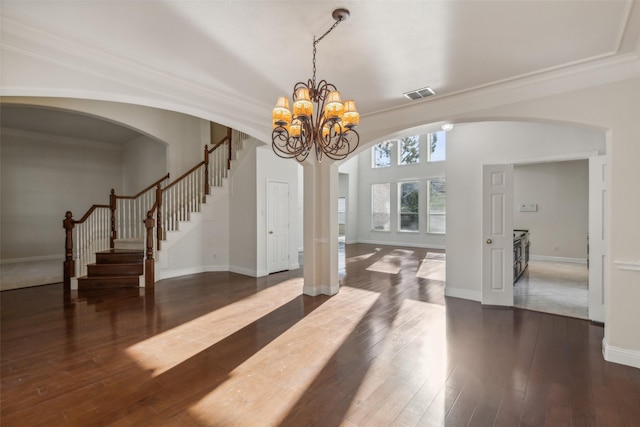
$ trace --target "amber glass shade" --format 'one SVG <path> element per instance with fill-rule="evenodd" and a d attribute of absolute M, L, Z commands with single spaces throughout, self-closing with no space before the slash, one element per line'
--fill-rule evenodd
<path fill-rule="evenodd" d="M 289 131 L 290 136 L 295 137 L 299 137 L 301 133 L 301 123 L 298 119 L 294 119 L 291 124 Z"/>
<path fill-rule="evenodd" d="M 295 100 L 293 104 L 293 115 L 296 117 L 305 118 L 310 117 L 313 113 L 313 106 L 310 100 L 309 91 L 307 88 L 297 88 L 295 95 Z"/>
<path fill-rule="evenodd" d="M 331 91 L 328 95 L 324 113 L 326 118 L 335 119 L 341 119 L 344 112 L 344 105 L 342 104 L 339 91 Z"/>
<path fill-rule="evenodd" d="M 322 129 L 322 137 L 325 138 L 329 135 L 330 128 L 331 124 L 325 124 Z M 342 129 L 339 123 L 335 123 L 334 122 L 333 127 L 334 134 L 340 134 L 342 130 Z"/>
<path fill-rule="evenodd" d="M 289 102 L 288 98 L 284 97 L 279 97 L 276 105 L 273 110 L 272 117 L 273 127 L 281 126 L 283 127 L 288 126 L 291 122 L 292 114 L 289 108 Z"/>
<path fill-rule="evenodd" d="M 355 102 L 356 101 L 351 100 L 345 101 L 344 106 L 345 107 L 344 112 L 342 119 L 343 126 L 350 129 L 356 127 L 359 123 L 359 114 L 356 109 Z"/>

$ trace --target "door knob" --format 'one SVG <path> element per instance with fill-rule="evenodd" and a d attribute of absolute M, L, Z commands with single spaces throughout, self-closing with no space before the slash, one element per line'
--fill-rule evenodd
<path fill-rule="evenodd" d="M 492 240 L 491 239 L 487 239 L 486 242 L 488 244 L 492 244 Z"/>
<path fill-rule="evenodd" d="M 269 234 L 273 234 L 273 231 L 269 231 Z"/>

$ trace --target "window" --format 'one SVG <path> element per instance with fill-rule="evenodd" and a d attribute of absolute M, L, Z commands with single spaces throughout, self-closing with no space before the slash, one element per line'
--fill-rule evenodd
<path fill-rule="evenodd" d="M 385 183 L 383 184 L 373 184 L 371 196 L 372 198 L 372 230 L 381 231 L 390 231 L 390 183 Z"/>
<path fill-rule="evenodd" d="M 441 131 L 428 134 L 428 142 L 429 146 L 428 155 L 428 161 L 431 162 L 443 161 L 446 160 L 446 131 Z"/>
<path fill-rule="evenodd" d="M 399 152 L 398 159 L 398 163 L 401 165 L 415 164 L 419 163 L 419 136 L 410 136 L 400 139 L 398 146 Z"/>
<path fill-rule="evenodd" d="M 419 182 L 414 181 L 412 182 L 403 182 L 399 183 L 399 214 L 400 218 L 399 227 L 400 231 L 419 231 Z"/>
<path fill-rule="evenodd" d="M 377 144 L 372 148 L 372 167 L 375 168 L 389 167 L 391 164 L 391 151 L 392 141 L 385 141 L 385 142 Z"/>
<path fill-rule="evenodd" d="M 437 178 L 435 179 L 428 180 L 427 209 L 427 232 L 432 233 L 445 233 L 446 228 L 445 225 L 446 212 L 445 208 L 446 194 L 445 178 Z"/>

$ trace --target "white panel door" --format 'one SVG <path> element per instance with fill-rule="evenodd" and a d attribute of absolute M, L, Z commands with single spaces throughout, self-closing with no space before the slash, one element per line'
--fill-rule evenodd
<path fill-rule="evenodd" d="M 268 273 L 289 270 L 289 184 L 285 182 L 267 181 L 267 263 Z"/>
<path fill-rule="evenodd" d="M 588 238 L 589 248 L 589 274 L 588 278 L 589 296 L 589 319 L 598 322 L 604 322 L 605 316 L 605 282 L 606 250 L 606 232 L 605 228 L 606 220 L 606 194 L 607 189 L 606 182 L 606 156 L 589 157 L 589 234 Z"/>
<path fill-rule="evenodd" d="M 482 237 L 482 304 L 488 305 L 509 306 L 513 305 L 513 196 L 513 165 L 483 165 Z"/>

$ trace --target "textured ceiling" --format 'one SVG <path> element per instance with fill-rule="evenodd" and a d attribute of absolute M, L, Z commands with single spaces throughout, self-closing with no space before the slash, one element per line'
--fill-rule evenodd
<path fill-rule="evenodd" d="M 8 63 L 2 91 L 15 95 L 26 85 L 63 91 L 68 88 L 88 94 L 110 93 L 117 97 L 171 107 L 226 124 L 238 121 L 267 129 L 270 110 L 278 95 L 290 95 L 294 84 L 312 78 L 312 36 L 320 36 L 334 23 L 330 12 L 337 7 L 348 7 L 352 15 L 317 45 L 317 78 L 333 82 L 347 98 L 355 99 L 362 116 L 404 107 L 412 102 L 403 97 L 403 93 L 430 85 L 436 92 L 435 99 L 469 92 L 633 51 L 638 43 L 637 1 L 473 1 L 344 1 L 339 3 L 324 1 L 50 1 L 2 1 L 2 42 Z M 51 76 L 16 72 L 23 57 L 36 58 L 51 64 Z"/>

